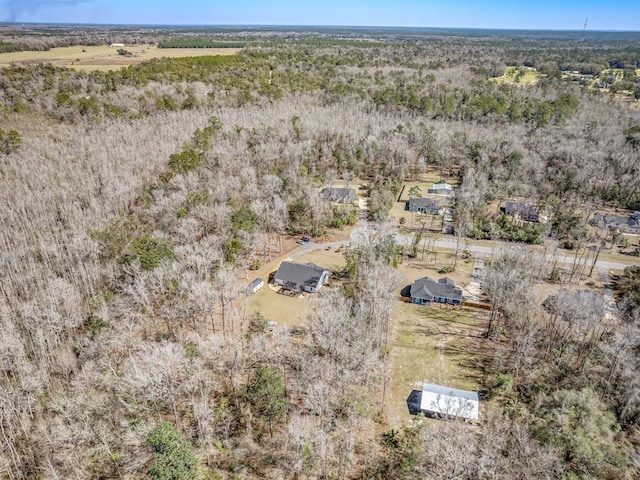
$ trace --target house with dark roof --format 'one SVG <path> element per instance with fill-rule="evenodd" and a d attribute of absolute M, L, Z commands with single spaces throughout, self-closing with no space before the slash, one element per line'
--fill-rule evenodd
<path fill-rule="evenodd" d="M 519 202 L 507 201 L 505 204 L 505 208 L 504 210 L 506 215 L 526 221 L 531 222 L 538 222 L 542 219 L 537 205 L 523 202 Z"/>
<path fill-rule="evenodd" d="M 420 411 L 431 417 L 440 418 L 457 417 L 477 421 L 479 414 L 479 396 L 477 392 L 467 391 L 434 384 L 423 383 L 420 401 Z"/>
<path fill-rule="evenodd" d="M 612 229 L 617 228 L 623 233 L 629 233 L 640 234 L 640 212 L 637 211 L 629 216 L 619 216 L 596 213 L 591 222 L 595 227 Z"/>
<path fill-rule="evenodd" d="M 442 278 L 436 282 L 428 276 L 417 280 L 411 285 L 410 294 L 413 303 L 418 304 L 428 304 L 437 303 L 453 305 L 460 305 L 462 301 L 462 290 L 455 285 L 455 281 L 446 277 Z"/>
<path fill-rule="evenodd" d="M 330 202 L 350 203 L 353 202 L 356 196 L 356 191 L 352 188 L 341 188 L 327 187 L 320 192 L 322 197 L 326 200 Z"/>
<path fill-rule="evenodd" d="M 449 196 L 452 195 L 453 189 L 452 191 L 453 186 L 445 182 L 443 183 L 439 183 L 435 184 L 434 183 L 432 188 L 428 189 L 429 194 Z"/>
<path fill-rule="evenodd" d="M 312 263 L 303 264 L 285 261 L 283 261 L 274 276 L 274 283 L 288 290 L 315 293 L 327 282 L 331 272 Z"/>
<path fill-rule="evenodd" d="M 406 202 L 405 209 L 406 210 L 414 212 L 425 213 L 435 215 L 439 215 L 441 212 L 441 208 L 440 203 L 438 200 L 427 198 L 412 198 Z"/>

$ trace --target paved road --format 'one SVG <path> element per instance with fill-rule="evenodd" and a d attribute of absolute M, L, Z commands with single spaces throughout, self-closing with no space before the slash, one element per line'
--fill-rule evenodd
<path fill-rule="evenodd" d="M 566 255 L 559 251 L 545 255 L 536 252 L 527 245 L 513 243 L 501 241 L 495 241 L 494 247 L 484 246 L 471 244 L 467 244 L 462 240 L 460 247 L 468 250 L 472 252 L 477 259 L 477 254 L 488 255 L 492 255 L 497 251 L 518 249 L 530 251 L 534 258 L 540 261 L 556 261 L 559 263 L 570 264 L 574 264 L 574 257 Z M 623 269 L 628 266 L 635 264 L 633 263 L 615 262 L 599 260 L 596 264 L 596 268 L 600 270 Z M 456 250 L 456 238 L 452 235 L 443 235 L 440 239 L 435 241 L 435 247 Z M 351 239 L 355 242 L 360 242 L 364 235 L 363 230 L 367 227 L 366 222 L 361 222 L 358 227 L 352 232 Z M 398 244 L 411 245 L 412 239 L 408 236 L 395 232 L 394 235 Z"/>

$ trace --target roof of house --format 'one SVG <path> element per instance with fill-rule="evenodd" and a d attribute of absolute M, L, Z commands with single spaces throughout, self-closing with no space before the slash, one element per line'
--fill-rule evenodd
<path fill-rule="evenodd" d="M 252 289 L 257 287 L 264 283 L 264 280 L 260 278 L 255 278 L 247 287 L 247 289 Z"/>
<path fill-rule="evenodd" d="M 453 299 L 462 300 L 462 290 L 455 287 L 455 282 L 447 277 L 441 279 L 437 282 L 429 277 L 424 277 L 417 280 L 411 286 L 411 298 L 430 299 L 433 297 L 441 297 Z"/>
<path fill-rule="evenodd" d="M 312 263 L 303 264 L 285 261 L 283 261 L 275 274 L 275 278 L 297 285 L 305 285 L 316 286 L 320 281 L 323 274 L 329 271 Z"/>
<path fill-rule="evenodd" d="M 442 189 L 447 190 L 452 190 L 452 185 L 449 184 L 445 182 L 446 183 L 441 183 L 433 184 L 432 190 L 440 190 Z"/>
<path fill-rule="evenodd" d="M 420 409 L 436 413 L 455 416 L 470 419 L 477 420 L 479 411 L 479 398 L 478 393 L 434 384 L 423 383 Z"/>
<path fill-rule="evenodd" d="M 355 189 L 349 188 L 342 188 L 328 187 L 321 190 L 321 195 L 327 200 L 333 202 L 350 202 L 354 200 L 356 195 Z"/>
<path fill-rule="evenodd" d="M 640 228 L 640 212 L 635 212 L 628 217 L 611 215 L 596 213 L 594 216 L 593 221 L 596 225 L 601 223 L 608 227 L 619 226 L 628 226 L 629 228 L 638 229 Z"/>
<path fill-rule="evenodd" d="M 440 203 L 438 200 L 427 198 L 411 198 L 408 204 L 409 210 L 413 207 L 429 209 L 430 210 L 440 210 Z"/>
<path fill-rule="evenodd" d="M 513 212 L 518 213 L 523 215 L 536 214 L 538 213 L 538 207 L 537 205 L 524 202 L 507 201 L 505 204 L 505 212 L 510 213 L 508 212 Z"/>

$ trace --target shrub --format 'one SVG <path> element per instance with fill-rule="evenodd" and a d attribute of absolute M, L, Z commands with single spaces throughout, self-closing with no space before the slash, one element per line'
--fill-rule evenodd
<path fill-rule="evenodd" d="M 149 476 L 155 480 L 190 480 L 198 477 L 198 461 L 187 442 L 183 439 L 181 435 L 170 422 L 162 422 L 150 433 L 147 439 L 147 444 L 151 446 L 155 452 L 154 463 L 149 471 Z"/>
<path fill-rule="evenodd" d="M 185 149 L 183 152 L 171 155 L 169 161 L 169 166 L 172 171 L 176 173 L 183 174 L 198 167 L 201 161 L 200 155 L 194 149 Z"/>
<path fill-rule="evenodd" d="M 14 130 L 11 130 L 7 132 L 0 130 L 0 150 L 3 154 L 7 154 L 7 155 L 16 151 L 22 146 L 22 140 L 18 132 Z"/>
<path fill-rule="evenodd" d="M 148 235 L 145 235 L 136 239 L 132 242 L 131 249 L 140 262 L 141 266 L 144 270 L 152 270 L 158 266 L 161 261 L 172 256 L 172 253 L 166 241 L 162 239 L 154 238 Z"/>

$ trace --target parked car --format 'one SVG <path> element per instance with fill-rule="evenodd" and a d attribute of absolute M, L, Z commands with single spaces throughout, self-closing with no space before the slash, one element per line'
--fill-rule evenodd
<path fill-rule="evenodd" d="M 309 238 L 305 236 L 295 242 L 298 243 L 296 244 L 303 245 L 309 242 L 310 240 Z"/>

